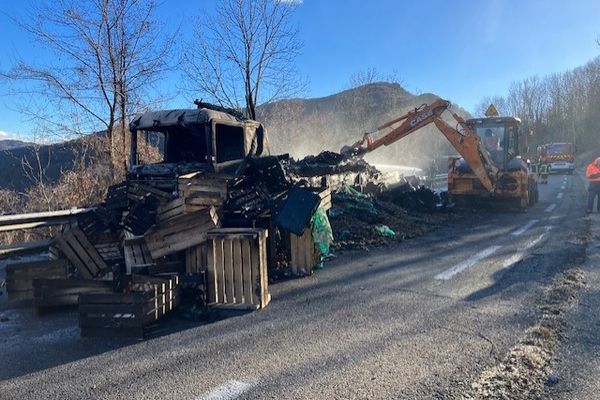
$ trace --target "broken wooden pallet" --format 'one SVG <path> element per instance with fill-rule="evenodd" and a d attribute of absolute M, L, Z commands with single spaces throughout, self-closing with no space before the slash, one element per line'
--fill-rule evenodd
<path fill-rule="evenodd" d="M 153 259 L 157 259 L 163 256 L 167 255 L 199 245 L 206 240 L 206 233 L 210 230 L 218 227 L 219 221 L 216 211 L 214 207 L 210 207 L 196 212 L 176 217 L 152 229 L 144 235 L 147 246 Z"/>
<path fill-rule="evenodd" d="M 6 282 L 9 301 L 14 302 L 24 300 L 33 300 L 34 296 L 33 291 L 34 287 L 32 282 L 36 279 L 67 279 L 69 265 L 68 260 L 63 259 L 59 260 L 45 260 L 23 263 L 8 264 L 6 267 Z"/>
<path fill-rule="evenodd" d="M 264 308 L 270 301 L 270 295 L 268 291 L 267 260 L 266 244 L 267 230 L 263 229 L 237 228 L 228 228 L 211 231 L 208 235 L 208 298 L 210 305 L 219 307 L 230 308 L 255 309 Z"/>
<path fill-rule="evenodd" d="M 82 278 L 87 279 L 91 279 L 102 276 L 109 271 L 109 268 L 94 246 L 90 242 L 83 232 L 78 228 L 72 228 L 56 238 L 57 243 L 60 249 L 71 263 L 75 266 Z"/>

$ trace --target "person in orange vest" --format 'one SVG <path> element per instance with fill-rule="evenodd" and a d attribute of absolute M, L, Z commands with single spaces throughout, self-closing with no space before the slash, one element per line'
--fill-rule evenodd
<path fill-rule="evenodd" d="M 587 212 L 590 213 L 592 212 L 595 198 L 599 197 L 597 205 L 597 211 L 600 212 L 600 157 L 599 157 L 587 166 L 585 176 L 589 180 L 588 193 L 588 199 Z"/>

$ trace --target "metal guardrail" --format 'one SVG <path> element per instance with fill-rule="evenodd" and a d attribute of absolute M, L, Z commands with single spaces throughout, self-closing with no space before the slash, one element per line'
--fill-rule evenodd
<path fill-rule="evenodd" d="M 93 210 L 93 208 L 82 208 L 78 209 L 75 209 L 45 212 L 21 214 L 9 215 L 0 216 L 0 232 L 3 232 L 43 227 L 68 224 L 74 222 L 79 215 Z"/>
<path fill-rule="evenodd" d="M 43 240 L 39 241 L 24 243 L 20 243 L 9 245 L 0 245 L 0 258 L 7 256 L 12 256 L 26 254 L 34 253 L 38 253 L 48 249 L 49 245 L 51 244 L 51 240 Z"/>

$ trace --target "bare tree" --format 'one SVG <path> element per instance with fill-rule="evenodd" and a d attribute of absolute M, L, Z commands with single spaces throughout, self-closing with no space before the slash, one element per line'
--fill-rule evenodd
<path fill-rule="evenodd" d="M 289 1 L 267 0 L 218 0 L 216 7 L 216 14 L 204 16 L 197 22 L 194 41 L 188 45 L 182 55 L 183 71 L 191 90 L 201 93 L 222 106 L 243 110 L 249 118 L 256 119 L 256 105 L 296 95 L 305 87 L 299 79 L 294 62 L 301 46 L 297 38 L 297 30 L 292 26 L 291 19 L 297 4 Z"/>
<path fill-rule="evenodd" d="M 540 144 L 555 141 L 564 141 L 576 143 L 579 149 L 585 149 L 591 151 L 599 151 L 596 132 L 600 121 L 600 115 L 597 111 L 600 107 L 600 58 L 597 58 L 582 66 L 562 73 L 553 74 L 546 77 L 532 77 L 512 84 L 506 97 L 492 100 L 498 105 L 504 103 L 508 115 L 513 115 L 521 118 L 525 129 L 534 131 L 533 144 Z M 477 108 L 481 109 L 488 102 L 489 98 L 485 98 Z"/>
<path fill-rule="evenodd" d="M 155 0 L 92 0 L 83 2 L 75 0 L 55 0 L 36 7 L 28 19 L 14 21 L 47 49 L 55 55 L 54 62 L 40 64 L 35 61 L 22 60 L 3 76 L 22 84 L 15 90 L 40 95 L 50 107 L 51 115 L 35 115 L 51 125 L 68 132 L 73 128 L 63 121 L 78 121 L 79 127 L 88 132 L 105 130 L 111 143 L 110 149 L 111 155 L 120 146 L 125 154 L 125 134 L 129 116 L 134 113 L 150 87 L 161 77 L 168 67 L 167 58 L 173 41 L 164 37 L 153 17 L 156 7 Z M 112 156 L 113 167 L 127 163 L 124 157 Z"/>
<path fill-rule="evenodd" d="M 490 104 L 493 104 L 496 109 L 501 116 L 509 116 L 510 112 L 505 98 L 501 96 L 486 96 L 476 105 L 474 110 L 475 116 L 484 116 Z"/>
<path fill-rule="evenodd" d="M 369 84 L 380 82 L 394 83 L 396 84 L 403 85 L 403 80 L 399 76 L 399 72 L 395 69 L 390 73 L 386 75 L 382 73 L 374 67 L 369 67 L 369 68 L 355 72 L 351 75 L 349 80 L 350 88 L 357 88 Z"/>

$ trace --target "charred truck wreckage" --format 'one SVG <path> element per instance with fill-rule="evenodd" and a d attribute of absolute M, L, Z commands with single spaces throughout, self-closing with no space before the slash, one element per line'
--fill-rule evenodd
<path fill-rule="evenodd" d="M 193 316 L 211 309 L 257 309 L 265 307 L 270 301 L 269 282 L 285 276 L 305 276 L 321 266 L 331 249 L 366 248 L 418 235 L 427 228 L 427 214 L 440 208 L 440 196 L 421 186 L 418 179 L 402 179 L 391 188 L 383 174 L 360 158 L 349 158 L 341 154 L 326 152 L 297 161 L 286 155 L 271 155 L 266 128 L 261 123 L 247 119 L 234 111 L 196 101 L 198 108 L 143 113 L 131 122 L 131 165 L 125 181 L 110 187 L 103 203 L 81 213 L 50 241 L 49 260 L 7 266 L 9 300 L 31 301 L 38 311 L 61 305 L 78 305 L 81 336 L 129 336 L 144 337 L 160 318 L 177 307 L 184 316 Z M 149 143 L 154 144 L 154 156 L 149 163 L 138 150 Z"/>

